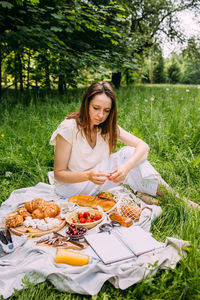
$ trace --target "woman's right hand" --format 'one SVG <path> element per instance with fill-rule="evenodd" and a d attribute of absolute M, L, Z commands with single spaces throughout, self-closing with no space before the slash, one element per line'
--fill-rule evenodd
<path fill-rule="evenodd" d="M 103 185 L 108 178 L 109 174 L 110 173 L 106 173 L 100 170 L 93 170 L 88 172 L 88 176 L 89 180 L 95 184 L 99 185 Z"/>

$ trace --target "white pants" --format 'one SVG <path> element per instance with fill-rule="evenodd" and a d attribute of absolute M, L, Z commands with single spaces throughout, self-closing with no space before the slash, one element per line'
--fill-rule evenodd
<path fill-rule="evenodd" d="M 157 191 L 158 183 L 158 178 L 159 174 L 151 165 L 147 160 L 130 170 L 123 184 L 128 184 L 134 191 L 138 191 L 146 193 L 150 195 L 155 196 Z M 111 181 L 107 180 L 103 185 L 97 185 L 90 181 L 88 181 L 77 183 L 70 183 L 58 184 L 55 188 L 58 195 L 64 198 L 68 198 L 74 195 L 85 194 L 91 195 L 95 195 L 101 191 L 105 191 L 110 189 L 119 185 L 119 183 L 114 183 Z M 110 157 L 104 160 L 93 169 L 102 170 L 106 172 L 110 172 L 118 166 L 124 163 L 132 154 L 135 148 L 127 146 L 121 149 L 117 152 L 110 155 Z M 49 172 L 51 177 L 53 172 Z M 50 181 L 51 183 L 52 177 Z"/>

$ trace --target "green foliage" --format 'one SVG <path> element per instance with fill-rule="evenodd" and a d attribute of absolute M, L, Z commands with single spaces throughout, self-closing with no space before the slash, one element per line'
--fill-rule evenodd
<path fill-rule="evenodd" d="M 121 126 L 147 142 L 150 146 L 149 160 L 167 182 L 180 194 L 200 204 L 200 167 L 200 133 L 199 129 L 200 91 L 196 86 L 162 85 L 157 86 L 147 85 L 123 87 L 116 91 L 118 102 L 118 121 Z M 0 111 L 0 117 L 2 121 L 0 127 L 0 153 L 1 157 L 0 166 L 0 195 L 1 203 L 8 198 L 11 192 L 15 189 L 32 186 L 41 181 L 48 183 L 47 172 L 53 169 L 53 147 L 48 144 L 52 133 L 68 113 L 78 109 L 84 89 L 67 90 L 62 96 L 54 92 L 44 92 L 31 93 L 28 97 L 8 91 L 4 96 Z M 31 282 L 25 277 L 24 284 L 25 288 L 21 292 L 16 291 L 10 299 L 85 299 L 98 300 L 103 299 L 199 299 L 200 264 L 199 253 L 200 240 L 199 236 L 200 224 L 199 212 L 187 207 L 184 202 L 165 192 L 165 196 L 162 200 L 162 213 L 152 226 L 152 230 L 154 237 L 161 241 L 165 241 L 166 237 L 172 237 L 192 241 L 187 257 L 182 259 L 175 269 L 162 270 L 125 290 L 115 289 L 109 282 L 105 283 L 98 295 L 88 296 L 60 292 L 47 281 L 34 286 L 34 275 Z M 118 148 L 123 145 L 119 143 Z"/>
<path fill-rule="evenodd" d="M 184 72 L 182 80 L 183 83 L 191 84 L 199 84 L 200 82 L 200 46 L 198 42 L 193 38 L 189 39 L 187 47 L 182 51 L 181 56 L 181 57 L 184 62 Z"/>
<path fill-rule="evenodd" d="M 162 53 L 160 53 L 159 57 L 158 55 L 158 60 L 156 65 L 153 70 L 153 82 L 156 83 L 165 83 L 166 81 L 164 67 L 164 59 L 162 55 Z"/>
<path fill-rule="evenodd" d="M 170 66 L 169 66 L 167 70 L 168 74 L 169 82 L 173 84 L 181 82 L 181 72 L 180 68 L 177 63 L 178 62 L 173 61 Z"/>
<path fill-rule="evenodd" d="M 37 88 L 42 87 L 49 89 L 56 86 L 61 92 L 68 87 L 75 87 L 85 84 L 87 80 L 86 71 L 98 71 L 102 66 L 114 73 L 113 83 L 117 73 L 124 73 L 116 78 L 116 85 L 120 83 L 120 77 L 127 85 L 140 78 L 142 56 L 144 52 L 154 44 L 154 37 L 158 36 L 161 31 L 166 33 L 172 39 L 179 35 L 175 12 L 188 8 L 195 8 L 199 0 L 178 1 L 172 0 L 139 0 L 130 2 L 129 0 L 117 1 L 104 0 L 96 1 L 72 0 L 68 1 L 32 0 L 13 0 L 11 1 L 0 1 L 0 66 L 9 77 L 11 84 L 23 90 L 26 86 L 28 90 L 32 86 Z M 2 80 L 0 75 L 0 97 Z"/>

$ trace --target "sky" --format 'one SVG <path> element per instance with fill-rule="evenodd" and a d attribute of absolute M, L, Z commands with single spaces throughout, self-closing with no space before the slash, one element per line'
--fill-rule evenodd
<path fill-rule="evenodd" d="M 196 37 L 200 38 L 200 14 L 199 16 L 195 16 L 194 12 L 188 11 L 183 11 L 185 12 L 180 12 L 178 13 L 178 17 L 180 21 L 180 27 L 186 36 L 188 38 L 192 36 L 196 36 Z M 171 43 L 167 41 L 165 39 L 162 45 L 163 52 L 163 56 L 166 58 L 169 57 L 171 52 L 173 52 L 180 53 L 182 49 L 187 45 L 185 44 L 181 45 L 176 42 Z"/>

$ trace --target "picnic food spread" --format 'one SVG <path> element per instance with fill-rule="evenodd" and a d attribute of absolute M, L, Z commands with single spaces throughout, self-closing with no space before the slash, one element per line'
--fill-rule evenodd
<path fill-rule="evenodd" d="M 112 194 L 107 192 L 102 192 L 96 195 L 98 196 L 98 197 L 87 195 L 83 195 L 83 194 L 70 197 L 68 200 L 70 202 L 76 203 L 80 206 L 87 207 L 85 206 L 97 209 L 99 205 L 106 212 L 107 212 L 113 209 L 113 213 L 118 214 L 119 216 L 119 214 L 115 209 L 114 211 L 114 206 L 116 206 L 116 203 Z M 137 204 L 133 203 L 134 204 L 124 204 L 120 206 L 120 214 L 122 216 L 127 217 L 133 220 L 139 220 L 140 215 L 142 210 L 141 209 Z"/>
<path fill-rule="evenodd" d="M 15 227 L 23 225 L 24 220 L 28 217 L 33 219 L 38 219 L 53 218 L 57 216 L 60 212 L 60 207 L 55 203 L 51 203 L 41 198 L 36 198 L 29 202 L 26 202 L 25 205 L 12 212 L 12 215 L 8 217 L 5 224 L 6 228 Z"/>
<path fill-rule="evenodd" d="M 6 219 L 5 223 L 5 227 L 13 233 L 17 235 L 21 235 L 25 233 L 30 233 L 28 234 L 35 237 L 50 233 L 53 231 L 60 230 L 65 224 L 65 220 L 61 220 L 60 215 L 60 207 L 56 203 L 52 203 L 41 198 L 36 198 L 29 202 L 26 202 L 24 206 L 21 207 L 12 212 Z"/>
<path fill-rule="evenodd" d="M 110 219 L 111 228 L 115 227 L 113 222 L 117 223 L 120 226 L 128 227 L 132 225 L 134 220 L 138 220 L 141 213 L 140 207 L 135 202 L 122 202 L 120 207 L 114 195 L 108 192 L 102 191 L 95 196 L 85 195 L 84 194 L 72 196 L 67 201 L 78 205 L 79 207 L 72 211 L 69 211 L 65 217 L 61 216 L 66 220 L 61 220 L 60 213 L 61 210 L 58 204 L 47 201 L 41 198 L 36 198 L 29 202 L 27 202 L 21 207 L 12 212 L 7 218 L 4 226 L 14 234 L 21 235 L 28 232 L 33 233 L 33 237 L 37 237 L 45 235 L 44 240 L 38 243 L 38 245 L 56 247 L 58 251 L 57 252 L 55 262 L 58 263 L 65 263 L 73 265 L 85 265 L 90 261 L 88 256 L 66 249 L 71 249 L 80 250 L 87 247 L 87 243 L 83 242 L 88 230 L 101 223 L 107 214 Z M 67 221 L 68 225 L 65 229 L 64 235 L 56 232 L 63 228 Z M 99 231 L 108 231 L 102 226 L 110 223 L 105 223 L 99 227 Z M 46 235 L 51 232 L 51 236 Z"/>

